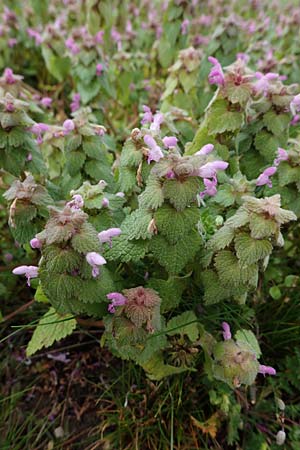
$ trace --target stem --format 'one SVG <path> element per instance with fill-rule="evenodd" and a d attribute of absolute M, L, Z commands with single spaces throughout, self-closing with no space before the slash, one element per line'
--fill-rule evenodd
<path fill-rule="evenodd" d="M 11 319 L 16 315 L 24 311 L 30 307 L 34 302 L 35 301 L 33 298 L 32 300 L 25 304 L 20 307 L 11 313 L 3 317 L 2 323 L 3 322 L 7 321 Z"/>

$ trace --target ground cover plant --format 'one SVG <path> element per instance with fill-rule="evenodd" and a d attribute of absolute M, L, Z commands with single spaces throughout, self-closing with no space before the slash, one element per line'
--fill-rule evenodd
<path fill-rule="evenodd" d="M 1 396 L 0 449 L 186 449 L 297 450 L 300 445 L 300 322 L 299 272 L 300 212 L 300 126 L 299 5 L 292 1 L 145 1 L 11 0 L 0 5 L 0 258 Z"/>

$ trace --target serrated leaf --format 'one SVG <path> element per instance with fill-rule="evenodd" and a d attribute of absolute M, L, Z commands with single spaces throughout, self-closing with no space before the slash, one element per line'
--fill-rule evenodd
<path fill-rule="evenodd" d="M 89 157 L 94 159 L 101 160 L 103 159 L 103 155 L 106 151 L 106 149 L 105 145 L 99 136 L 90 136 L 92 137 L 84 138 L 82 144 L 83 150 Z"/>
<path fill-rule="evenodd" d="M 73 151 L 66 154 L 66 168 L 70 176 L 74 176 L 80 171 L 83 166 L 86 159 L 86 158 L 85 154 L 79 151 Z"/>
<path fill-rule="evenodd" d="M 112 248 L 106 251 L 104 255 L 105 259 L 126 262 L 133 261 L 135 262 L 143 258 L 148 250 L 148 241 L 140 239 L 138 240 L 129 240 L 126 233 L 122 233 L 119 237 L 112 239 Z"/>
<path fill-rule="evenodd" d="M 54 342 L 62 339 L 71 334 L 76 327 L 77 323 L 75 319 L 69 314 L 61 315 L 56 312 L 54 308 L 50 308 L 48 312 L 41 318 L 33 334 L 31 339 L 28 344 L 26 351 L 26 355 L 29 357 L 35 353 L 39 350 L 44 347 L 50 347 Z"/>
<path fill-rule="evenodd" d="M 163 267 L 165 267 L 168 272 L 175 274 L 180 272 L 190 260 L 194 257 L 196 253 L 200 248 L 202 241 L 198 233 L 199 232 L 191 232 L 188 238 L 178 240 L 175 244 L 171 245 L 163 236 L 155 236 L 151 239 L 150 244 L 150 249 L 153 253 L 154 256 Z"/>
<path fill-rule="evenodd" d="M 7 134 L 9 145 L 14 146 L 12 147 L 17 147 L 21 146 L 24 142 L 25 140 L 24 136 L 25 132 L 22 128 L 14 127 L 14 128 L 10 130 Z"/>
<path fill-rule="evenodd" d="M 197 193 L 199 192 L 199 181 L 197 177 L 190 177 L 182 182 L 178 181 L 180 180 L 172 179 L 166 180 L 163 185 L 163 194 L 164 198 L 169 200 L 172 205 L 179 211 L 182 211 L 194 201 L 196 200 Z"/>
<path fill-rule="evenodd" d="M 216 255 L 215 260 L 215 266 L 219 276 L 221 283 L 225 286 L 238 286 L 240 283 L 240 268 L 237 257 L 229 250 L 223 250 Z"/>
<path fill-rule="evenodd" d="M 136 239 L 144 239 L 151 238 L 152 234 L 148 230 L 149 223 L 152 219 L 152 214 L 146 210 L 142 209 L 137 209 L 139 210 L 134 211 L 125 219 L 121 225 L 122 232 L 126 233 L 129 240 Z"/>
<path fill-rule="evenodd" d="M 91 160 L 87 162 L 86 162 L 84 166 L 85 171 L 91 178 L 97 182 L 101 180 L 103 180 L 109 183 L 111 182 L 113 178 L 112 176 L 111 169 L 110 165 L 108 161 Z"/>
<path fill-rule="evenodd" d="M 151 278 L 147 284 L 147 287 L 151 288 L 157 291 L 161 299 L 162 299 L 161 308 L 160 308 L 162 313 L 176 308 L 180 302 L 183 290 L 186 284 L 186 279 L 182 279 L 173 277 L 171 277 L 167 280 Z"/>
<path fill-rule="evenodd" d="M 235 238 L 235 245 L 236 253 L 242 265 L 250 265 L 259 261 L 265 258 L 271 254 L 273 248 L 271 243 L 267 240 L 261 240 L 255 239 L 250 236 L 246 233 L 239 233 Z"/>
<path fill-rule="evenodd" d="M 161 206 L 163 204 L 164 200 L 164 196 L 161 184 L 159 180 L 155 178 L 148 178 L 147 185 L 144 192 L 139 196 L 139 203 L 140 207 L 147 209 L 147 208 L 155 210 Z"/>
<path fill-rule="evenodd" d="M 136 147 L 132 139 L 128 139 L 123 146 L 120 158 L 120 164 L 121 166 L 125 166 L 138 167 L 143 158 L 143 155 L 141 150 L 136 148 Z"/>
<path fill-rule="evenodd" d="M 263 121 L 268 130 L 269 131 L 275 135 L 278 136 L 282 135 L 289 127 L 289 124 L 291 119 L 290 114 L 286 114 L 280 113 L 282 114 L 278 114 L 273 110 L 271 110 L 266 113 L 265 113 L 263 117 Z"/>
<path fill-rule="evenodd" d="M 267 161 L 271 163 L 276 156 L 278 148 L 278 147 L 283 146 L 284 146 L 284 143 L 277 137 L 265 130 L 262 130 L 256 134 L 254 143 L 256 148 L 265 159 Z"/>
<path fill-rule="evenodd" d="M 291 167 L 288 163 L 289 162 L 281 162 L 277 172 L 280 186 L 284 186 L 290 184 L 290 183 L 299 182 L 300 180 L 300 168 L 299 166 L 295 167 Z"/>
<path fill-rule="evenodd" d="M 257 360 L 262 355 L 261 350 L 257 340 L 253 332 L 249 330 L 241 329 L 243 330 L 239 330 L 236 332 L 234 337 L 238 344 L 241 343 L 246 344 L 250 349 L 256 356 Z"/>
<path fill-rule="evenodd" d="M 120 167 L 119 176 L 120 190 L 125 193 L 129 191 L 132 191 L 137 184 L 136 175 L 136 168 Z"/>
<path fill-rule="evenodd" d="M 232 132 L 241 128 L 244 122 L 244 115 L 242 112 L 234 111 L 229 111 L 227 102 L 223 100 L 217 100 L 212 106 L 207 115 L 208 131 L 210 135 L 218 134 L 230 131 Z"/>
<path fill-rule="evenodd" d="M 165 377 L 172 375 L 177 374 L 184 372 L 188 370 L 193 370 L 186 367 L 175 367 L 168 364 L 165 364 L 163 358 L 162 354 L 159 352 L 152 356 L 152 358 L 142 365 L 143 369 L 147 372 L 147 375 L 150 379 L 159 381 Z"/>
<path fill-rule="evenodd" d="M 234 229 L 228 226 L 225 225 L 217 231 L 213 236 L 208 243 L 208 248 L 213 250 L 216 251 L 223 249 L 228 246 L 232 241 L 234 237 Z"/>
<path fill-rule="evenodd" d="M 47 266 L 47 270 L 51 272 L 61 273 L 67 271 L 71 271 L 80 267 L 82 260 L 82 258 L 80 254 L 68 247 L 63 248 L 51 245 L 46 247 L 43 251 L 43 256 L 45 259 Z"/>
<path fill-rule="evenodd" d="M 100 242 L 98 237 L 98 233 L 92 225 L 88 223 L 84 223 L 81 227 L 79 232 L 74 235 L 71 241 L 72 246 L 76 252 L 85 254 L 89 252 L 96 252 L 100 251 Z"/>
<path fill-rule="evenodd" d="M 200 212 L 199 208 L 195 207 L 186 208 L 184 211 L 178 211 L 169 205 L 164 205 L 154 214 L 155 222 L 156 226 L 158 230 L 158 233 L 162 233 L 167 238 L 170 243 L 175 243 L 181 239 L 195 227 L 200 218 Z"/>
<path fill-rule="evenodd" d="M 227 298 L 227 293 L 223 286 L 221 286 L 217 275 L 213 270 L 205 270 L 201 275 L 202 280 L 204 285 L 204 302 L 208 305 L 217 303 Z"/>
<path fill-rule="evenodd" d="M 251 85 L 249 84 L 243 84 L 237 85 L 234 84 L 226 86 L 226 95 L 232 104 L 238 103 L 241 105 L 245 106 L 250 97 L 251 93 Z"/>
<path fill-rule="evenodd" d="M 260 239 L 268 237 L 277 233 L 278 229 L 278 224 L 273 220 L 265 218 L 263 215 L 252 213 L 250 217 L 249 227 L 251 231 L 251 237 L 255 239 Z"/>
<path fill-rule="evenodd" d="M 199 331 L 197 318 L 193 311 L 185 311 L 185 312 L 171 319 L 167 324 L 166 331 L 167 335 L 172 336 L 179 334 L 181 336 L 187 336 L 191 342 L 195 342 L 199 336 Z"/>
<path fill-rule="evenodd" d="M 82 140 L 82 136 L 79 134 L 72 133 L 74 134 L 70 134 L 66 137 L 65 144 L 65 149 L 68 153 L 69 152 L 76 150 L 81 144 Z"/>
<path fill-rule="evenodd" d="M 234 191 L 233 186 L 227 184 L 220 187 L 216 195 L 213 199 L 214 201 L 223 206 L 226 207 L 233 205 L 235 201 L 236 197 L 234 193 Z"/>

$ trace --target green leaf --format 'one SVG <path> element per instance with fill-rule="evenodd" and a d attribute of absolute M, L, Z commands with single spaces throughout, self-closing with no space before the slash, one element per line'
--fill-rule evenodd
<path fill-rule="evenodd" d="M 119 176 L 120 189 L 123 193 L 124 192 L 132 191 L 137 184 L 136 175 L 136 168 L 120 167 Z"/>
<path fill-rule="evenodd" d="M 178 181 L 180 180 L 172 179 L 166 180 L 163 185 L 163 192 L 164 198 L 169 200 L 172 205 L 179 211 L 182 211 L 194 201 L 196 200 L 197 193 L 199 192 L 199 181 L 197 177 L 190 177 L 182 182 Z"/>
<path fill-rule="evenodd" d="M 285 146 L 280 139 L 272 134 L 265 130 L 262 130 L 256 134 L 255 141 L 254 141 L 256 149 L 259 150 L 260 154 L 264 157 L 266 161 L 271 163 L 276 156 L 278 148 L 278 147 L 283 146 Z"/>
<path fill-rule="evenodd" d="M 147 185 L 144 192 L 139 196 L 139 203 L 140 207 L 147 209 L 147 208 L 155 210 L 163 204 L 164 198 L 162 187 L 160 181 L 156 178 L 149 177 L 147 183 Z"/>
<path fill-rule="evenodd" d="M 128 240 L 137 239 L 146 239 L 151 238 L 152 234 L 148 230 L 149 223 L 152 219 L 152 214 L 143 209 L 139 209 L 134 211 L 125 219 L 121 225 L 122 232 L 127 234 Z"/>
<path fill-rule="evenodd" d="M 77 321 L 70 315 L 61 315 L 56 312 L 54 308 L 50 308 L 48 312 L 41 318 L 33 334 L 31 339 L 28 344 L 26 351 L 26 355 L 29 357 L 35 353 L 39 350 L 44 347 L 50 347 L 54 342 L 62 339 L 71 334 L 76 327 Z"/>
<path fill-rule="evenodd" d="M 66 166 L 67 170 L 70 175 L 71 176 L 75 176 L 80 170 L 83 167 L 86 157 L 84 153 L 77 151 L 73 151 L 66 154 Z"/>
<path fill-rule="evenodd" d="M 245 84 L 237 85 L 234 84 L 226 86 L 226 95 L 232 104 L 238 103 L 243 106 L 245 106 L 249 99 L 251 94 L 251 85 Z"/>
<path fill-rule="evenodd" d="M 137 261 L 143 258 L 147 252 L 148 246 L 148 242 L 142 239 L 136 240 L 129 240 L 126 233 L 122 233 L 119 237 L 113 238 L 112 242 L 112 248 L 105 252 L 104 257 L 109 260 L 121 261 L 122 262 Z"/>
<path fill-rule="evenodd" d="M 293 167 L 290 166 L 288 162 L 281 162 L 277 172 L 280 186 L 284 186 L 289 184 L 292 183 L 299 182 L 300 178 L 300 168 L 299 166 Z"/>
<path fill-rule="evenodd" d="M 71 63 L 69 57 L 59 57 L 54 54 L 47 45 L 42 45 L 42 53 L 47 69 L 51 75 L 55 77 L 59 82 L 63 82 L 67 77 L 69 75 Z"/>
<path fill-rule="evenodd" d="M 255 354 L 257 359 L 262 355 L 261 350 L 257 340 L 253 332 L 249 330 L 242 329 L 237 331 L 234 336 L 238 344 L 242 343 L 249 347 L 251 351 Z"/>
<path fill-rule="evenodd" d="M 228 294 L 224 288 L 220 283 L 219 279 L 216 273 L 212 270 L 205 270 L 201 275 L 202 280 L 204 287 L 204 302 L 208 305 L 217 303 L 227 298 Z"/>
<path fill-rule="evenodd" d="M 71 241 L 71 244 L 74 249 L 77 252 L 85 254 L 89 252 L 100 252 L 100 242 L 98 237 L 98 233 L 92 225 L 88 223 L 84 223 L 81 227 L 79 232 L 74 235 Z"/>
<path fill-rule="evenodd" d="M 269 293 L 271 297 L 275 300 L 279 300 L 282 296 L 282 293 L 279 287 L 277 286 L 273 286 L 269 289 Z"/>
<path fill-rule="evenodd" d="M 197 340 L 199 336 L 199 331 L 197 318 L 193 311 L 186 311 L 185 312 L 173 318 L 167 323 L 166 332 L 169 336 L 173 336 L 178 334 L 183 337 L 185 334 L 191 342 L 193 342 Z"/>
<path fill-rule="evenodd" d="M 199 208 L 195 207 L 186 208 L 184 211 L 178 211 L 169 205 L 164 205 L 154 214 L 155 222 L 156 226 L 158 230 L 158 233 L 162 233 L 167 238 L 170 243 L 175 243 L 189 233 L 196 225 L 200 218 L 200 212 Z"/>
<path fill-rule="evenodd" d="M 97 182 L 102 179 L 109 183 L 111 182 L 113 178 L 112 176 L 111 169 L 110 165 L 108 161 L 104 162 L 103 160 L 101 161 L 96 160 L 92 160 L 85 163 L 84 168 L 85 172 L 94 180 Z"/>
<path fill-rule="evenodd" d="M 280 136 L 283 133 L 289 128 L 289 124 L 291 119 L 290 114 L 285 113 L 283 114 L 278 114 L 273 110 L 271 110 L 266 113 L 265 113 L 263 117 L 263 121 L 268 130 L 276 136 Z"/>
<path fill-rule="evenodd" d="M 229 246 L 232 241 L 234 237 L 234 230 L 230 227 L 225 225 L 217 231 L 213 236 L 208 243 L 208 248 L 213 250 L 216 251 L 223 249 L 228 246 Z"/>
<path fill-rule="evenodd" d="M 132 139 L 128 139 L 123 146 L 120 158 L 120 164 L 121 166 L 125 166 L 138 167 L 143 158 L 143 155 L 141 149 L 136 148 L 136 147 Z"/>
<path fill-rule="evenodd" d="M 236 197 L 233 186 L 226 184 L 227 185 L 223 185 L 219 188 L 217 193 L 213 200 L 217 203 L 225 207 L 231 206 L 235 203 Z"/>
<path fill-rule="evenodd" d="M 228 250 L 223 250 L 216 255 L 215 260 L 215 266 L 217 270 L 221 283 L 225 286 L 238 286 L 240 283 L 240 268 L 238 260 L 232 252 Z"/>
<path fill-rule="evenodd" d="M 217 100 L 212 106 L 207 115 L 208 131 L 210 135 L 218 134 L 230 131 L 234 131 L 240 129 L 244 122 L 244 115 L 242 112 L 234 111 L 230 111 L 228 108 L 228 103 L 224 100 Z"/>
<path fill-rule="evenodd" d="M 41 284 L 39 284 L 35 293 L 34 297 L 35 301 L 43 303 L 49 303 L 49 301 L 44 292 L 43 291 Z"/>
<path fill-rule="evenodd" d="M 70 272 L 75 269 L 79 268 L 82 262 L 82 258 L 80 254 L 68 247 L 62 248 L 54 245 L 47 246 L 43 251 L 43 256 L 45 259 L 47 266 L 47 270 L 51 272 L 61 273 L 66 271 Z"/>
<path fill-rule="evenodd" d="M 150 279 L 148 283 L 147 282 L 147 287 L 151 288 L 157 291 L 159 295 L 162 300 L 161 307 L 161 312 L 163 313 L 167 311 L 175 309 L 179 304 L 181 300 L 182 294 L 186 284 L 186 279 L 182 279 L 173 277 L 171 277 L 167 280 L 156 279 L 154 278 Z"/>
<path fill-rule="evenodd" d="M 81 144 L 82 140 L 82 136 L 79 134 L 72 133 L 67 136 L 65 140 L 65 149 L 68 153 L 69 152 L 76 150 Z"/>
<path fill-rule="evenodd" d="M 250 236 L 246 233 L 239 233 L 235 238 L 235 247 L 237 255 L 242 265 L 250 265 L 259 261 L 263 259 L 271 254 L 273 248 L 271 243 L 267 240 L 261 240 L 255 239 Z"/>
<path fill-rule="evenodd" d="M 275 220 L 271 220 L 270 218 L 266 218 L 262 215 L 253 213 L 250 217 L 249 227 L 251 231 L 251 237 L 255 239 L 260 239 L 268 237 L 277 233 L 278 229 L 278 225 Z"/>
<path fill-rule="evenodd" d="M 105 145 L 99 136 L 90 136 L 92 137 L 88 137 L 84 138 L 82 145 L 84 151 L 90 158 L 99 160 L 103 160 L 103 153 L 105 154 L 106 153 L 106 149 Z"/>
<path fill-rule="evenodd" d="M 191 259 L 193 259 L 196 253 L 200 248 L 202 241 L 198 233 L 199 232 L 191 232 L 188 238 L 186 238 L 179 240 L 174 244 L 172 245 L 162 236 L 155 236 L 151 239 L 150 244 L 150 249 L 153 253 L 154 256 L 163 267 L 165 267 L 168 272 L 175 274 L 180 272 Z"/>

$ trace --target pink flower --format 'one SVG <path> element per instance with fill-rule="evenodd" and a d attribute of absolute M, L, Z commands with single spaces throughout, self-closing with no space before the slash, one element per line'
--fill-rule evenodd
<path fill-rule="evenodd" d="M 276 375 L 276 370 L 272 367 L 271 366 L 259 365 L 259 368 L 258 373 L 260 373 L 264 375 Z"/>
<path fill-rule="evenodd" d="M 221 170 L 225 170 L 228 166 L 227 162 L 220 160 L 215 161 L 209 162 L 199 168 L 197 172 L 198 172 L 198 176 L 202 178 L 212 178 L 216 176 L 217 171 Z"/>
<path fill-rule="evenodd" d="M 88 263 L 88 264 L 92 266 L 92 275 L 95 279 L 99 274 L 100 272 L 99 270 L 99 266 L 106 264 L 106 260 L 98 253 L 94 252 L 90 252 L 86 254 L 86 260 Z"/>
<path fill-rule="evenodd" d="M 184 19 L 182 23 L 181 24 L 181 33 L 182 35 L 186 35 L 188 32 L 188 28 L 190 23 L 189 19 Z"/>
<path fill-rule="evenodd" d="M 37 143 L 40 144 L 43 142 L 42 133 L 43 133 L 49 130 L 49 126 L 47 124 L 43 123 L 35 123 L 30 129 L 31 132 L 37 136 Z"/>
<path fill-rule="evenodd" d="M 299 122 L 300 118 L 300 115 L 298 114 L 296 114 L 293 118 L 290 123 L 290 125 L 295 125 Z"/>
<path fill-rule="evenodd" d="M 209 55 L 208 60 L 208 61 L 213 64 L 214 67 L 211 70 L 209 74 L 208 79 L 210 84 L 215 84 L 218 86 L 223 86 L 225 81 L 223 70 L 221 65 L 217 59 Z"/>
<path fill-rule="evenodd" d="M 75 129 L 75 125 L 73 120 L 69 119 L 65 120 L 63 124 L 64 132 L 65 135 L 68 134 Z"/>
<path fill-rule="evenodd" d="M 228 323 L 226 322 L 222 322 L 223 334 L 224 341 L 225 340 L 230 340 L 232 336 L 231 335 L 230 327 Z"/>
<path fill-rule="evenodd" d="M 178 139 L 176 137 L 172 136 L 168 137 L 167 136 L 162 139 L 162 140 L 165 147 L 169 148 L 176 147 Z"/>
<path fill-rule="evenodd" d="M 31 239 L 30 242 L 30 246 L 34 249 L 40 249 L 42 247 L 42 243 L 39 239 L 35 237 L 36 238 Z"/>
<path fill-rule="evenodd" d="M 67 205 L 73 210 L 76 210 L 81 209 L 84 205 L 84 201 L 81 195 L 80 194 L 76 194 L 72 196 L 72 200 L 68 202 L 67 201 Z"/>
<path fill-rule="evenodd" d="M 24 266 L 15 267 L 17 268 L 13 269 L 12 273 L 16 275 L 25 275 L 27 279 L 27 285 L 30 286 L 30 282 L 31 278 L 35 278 L 38 277 L 38 267 L 36 266 L 30 266 L 22 265 Z"/>
<path fill-rule="evenodd" d="M 97 76 L 101 76 L 104 70 L 104 66 L 100 63 L 99 62 L 96 66 L 96 74 Z"/>
<path fill-rule="evenodd" d="M 5 79 L 5 83 L 10 84 L 14 84 L 17 80 L 14 76 L 12 69 L 8 68 L 6 68 L 3 73 L 4 79 Z"/>
<path fill-rule="evenodd" d="M 212 144 L 207 144 L 203 146 L 200 150 L 195 153 L 196 156 L 201 156 L 206 155 L 210 153 L 214 150 L 214 145 Z"/>
<path fill-rule="evenodd" d="M 277 166 L 279 165 L 281 161 L 285 161 L 288 160 L 289 157 L 287 151 L 279 147 L 277 153 L 277 157 L 274 161 L 274 165 Z"/>
<path fill-rule="evenodd" d="M 104 31 L 102 30 L 98 32 L 97 33 L 95 36 L 95 42 L 99 44 L 102 44 L 103 43 L 103 39 Z"/>
<path fill-rule="evenodd" d="M 124 198 L 125 197 L 125 193 L 123 192 L 118 192 L 115 194 L 117 197 Z"/>
<path fill-rule="evenodd" d="M 70 50 L 70 52 L 74 55 L 78 54 L 80 51 L 80 47 L 77 45 L 72 37 L 69 37 L 65 42 L 66 47 Z"/>
<path fill-rule="evenodd" d="M 115 307 L 118 306 L 122 306 L 126 304 L 127 300 L 127 298 L 123 295 L 117 292 L 113 292 L 108 294 L 107 293 L 107 298 L 112 301 L 111 302 L 108 307 L 108 311 L 111 313 L 115 313 Z"/>
<path fill-rule="evenodd" d="M 162 113 L 156 113 L 153 118 L 153 121 L 151 125 L 150 126 L 150 130 L 153 131 L 158 131 L 160 130 L 160 126 L 163 122 L 164 121 L 164 117 Z"/>
<path fill-rule="evenodd" d="M 166 178 L 169 179 L 174 179 L 175 177 L 175 173 L 171 170 L 169 170 L 166 175 Z"/>
<path fill-rule="evenodd" d="M 102 206 L 106 208 L 107 207 L 108 207 L 110 202 L 109 201 L 105 196 L 102 201 Z"/>
<path fill-rule="evenodd" d="M 214 178 L 211 180 L 207 178 L 204 178 L 203 183 L 204 181 L 205 189 L 205 190 L 200 193 L 200 198 L 204 198 L 205 195 L 211 196 L 215 196 L 217 194 L 217 190 L 216 185 L 217 185 L 217 181 L 216 177 L 212 177 Z"/>
<path fill-rule="evenodd" d="M 27 34 L 31 37 L 35 39 L 35 45 L 37 46 L 41 45 L 41 44 L 43 41 L 41 34 L 37 31 L 31 28 L 28 28 L 27 30 Z"/>
<path fill-rule="evenodd" d="M 50 108 L 52 103 L 52 98 L 48 97 L 43 97 L 40 101 L 40 102 L 43 107 Z"/>
<path fill-rule="evenodd" d="M 266 169 L 265 169 L 262 174 L 258 177 L 256 182 L 256 186 L 261 186 L 266 185 L 271 188 L 272 186 L 272 182 L 270 178 L 269 177 L 275 174 L 277 170 L 277 168 L 275 167 L 270 167 Z"/>
<path fill-rule="evenodd" d="M 100 241 L 100 243 L 109 243 L 110 247 L 112 244 L 112 238 L 120 235 L 122 232 L 120 228 L 110 228 L 101 232 L 97 234 Z"/>
<path fill-rule="evenodd" d="M 142 107 L 144 113 L 142 118 L 141 123 L 143 125 L 149 123 L 151 123 L 153 119 L 153 115 L 150 108 L 148 106 L 144 105 Z"/>
<path fill-rule="evenodd" d="M 147 161 L 149 165 L 151 161 L 153 161 L 158 162 L 160 159 L 164 157 L 164 156 L 161 149 L 156 143 L 152 136 L 150 135 L 145 135 L 144 137 L 144 141 L 145 143 L 149 148 L 150 149 L 148 153 L 148 159 Z"/>
<path fill-rule="evenodd" d="M 300 112 L 300 93 L 293 98 L 293 99 L 290 104 L 290 109 L 293 115 L 296 115 L 296 113 Z"/>
<path fill-rule="evenodd" d="M 74 93 L 72 97 L 72 101 L 70 105 L 71 111 L 72 112 L 73 112 L 77 111 L 80 107 L 80 103 L 81 97 L 79 93 Z"/>
<path fill-rule="evenodd" d="M 12 48 L 17 44 L 17 39 L 15 38 L 12 38 L 8 39 L 8 45 L 11 49 Z"/>
<path fill-rule="evenodd" d="M 255 87 L 256 89 L 259 93 L 263 93 L 266 96 L 268 93 L 270 86 L 270 82 L 271 82 L 279 78 L 279 75 L 275 73 L 270 72 L 264 75 L 264 74 L 260 72 L 255 72 L 255 77 L 259 80 L 255 83 Z"/>
<path fill-rule="evenodd" d="M 250 58 L 247 54 L 243 53 L 237 53 L 236 57 L 244 62 L 246 63 L 244 64 L 247 64 Z"/>

